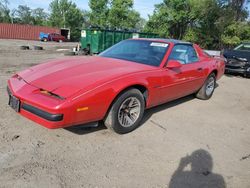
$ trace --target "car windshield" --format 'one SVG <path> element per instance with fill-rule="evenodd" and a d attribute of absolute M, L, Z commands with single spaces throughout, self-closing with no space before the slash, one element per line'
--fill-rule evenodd
<path fill-rule="evenodd" d="M 246 44 L 242 44 L 236 47 L 235 50 L 241 50 L 246 51 L 250 51 L 250 43 L 244 43 Z"/>
<path fill-rule="evenodd" d="M 99 56 L 111 58 L 121 59 L 143 64 L 154 66 L 159 66 L 168 48 L 169 44 L 165 43 L 148 41 L 144 40 L 125 40 L 113 46 L 100 54 Z"/>

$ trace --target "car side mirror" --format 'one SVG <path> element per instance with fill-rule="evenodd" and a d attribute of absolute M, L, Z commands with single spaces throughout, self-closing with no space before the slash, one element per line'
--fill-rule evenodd
<path fill-rule="evenodd" d="M 182 67 L 182 65 L 179 61 L 175 60 L 169 60 L 166 67 L 167 68 L 171 69 L 178 68 Z"/>

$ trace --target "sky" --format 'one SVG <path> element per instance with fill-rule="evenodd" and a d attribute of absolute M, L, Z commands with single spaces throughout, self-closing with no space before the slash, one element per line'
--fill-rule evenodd
<path fill-rule="evenodd" d="M 154 9 L 154 5 L 162 2 L 164 0 L 134 0 L 134 8 L 140 13 L 143 18 L 148 19 L 148 15 L 150 15 L 153 13 Z M 17 6 L 20 5 L 26 5 L 32 8 L 39 8 L 37 7 L 43 8 L 47 11 L 48 11 L 49 3 L 53 0 L 9 0 L 10 6 L 11 9 L 19 7 Z M 85 10 L 89 10 L 88 4 L 88 0 L 71 0 L 76 3 L 78 7 Z M 250 4 L 249 2 L 248 9 L 250 12 Z"/>
<path fill-rule="evenodd" d="M 152 14 L 154 10 L 154 4 L 157 4 L 162 2 L 164 0 L 134 0 L 134 7 L 139 13 L 140 11 L 141 16 L 146 19 L 148 18 L 148 14 Z M 30 7 L 31 8 L 36 8 L 38 7 L 43 8 L 48 11 L 49 3 L 53 0 L 9 0 L 10 6 L 11 9 L 19 7 L 17 6 L 20 5 L 26 5 Z M 71 1 L 75 2 L 78 7 L 82 9 L 87 10 L 89 9 L 88 4 L 88 0 L 73 0 Z"/>

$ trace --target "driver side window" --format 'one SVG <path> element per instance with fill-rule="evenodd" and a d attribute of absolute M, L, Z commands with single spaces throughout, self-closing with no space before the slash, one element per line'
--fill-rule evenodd
<path fill-rule="evenodd" d="M 198 57 L 196 52 L 194 48 L 190 45 L 186 45 L 178 44 L 176 45 L 175 45 L 170 55 L 169 60 L 176 60 L 180 62 L 182 64 L 186 64 L 193 63 L 198 61 Z"/>

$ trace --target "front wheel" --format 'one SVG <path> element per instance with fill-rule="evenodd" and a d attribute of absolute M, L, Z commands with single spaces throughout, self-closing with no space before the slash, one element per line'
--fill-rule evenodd
<path fill-rule="evenodd" d="M 116 99 L 108 113 L 104 121 L 106 127 L 114 131 L 119 134 L 124 134 L 132 131 L 138 127 L 143 116 L 145 107 L 145 102 L 144 98 L 142 94 L 139 90 L 135 89 L 131 89 L 123 93 Z"/>
<path fill-rule="evenodd" d="M 214 73 L 210 74 L 202 87 L 196 94 L 196 97 L 203 100 L 207 100 L 211 98 L 214 92 L 216 84 L 216 77 Z"/>

